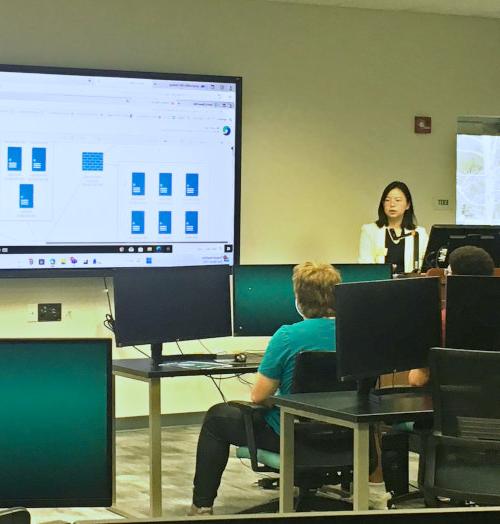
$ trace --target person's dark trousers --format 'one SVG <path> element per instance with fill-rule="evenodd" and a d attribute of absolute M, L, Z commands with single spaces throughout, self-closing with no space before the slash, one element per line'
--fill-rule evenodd
<path fill-rule="evenodd" d="M 206 414 L 201 430 L 197 447 L 196 470 L 194 480 L 193 504 L 198 507 L 212 507 L 217 495 L 217 491 L 228 460 L 230 445 L 246 446 L 246 436 L 242 412 L 238 408 L 222 403 L 211 407 Z M 270 427 L 266 423 L 261 415 L 255 422 L 254 427 L 257 446 L 262 449 L 279 452 L 279 435 Z"/>

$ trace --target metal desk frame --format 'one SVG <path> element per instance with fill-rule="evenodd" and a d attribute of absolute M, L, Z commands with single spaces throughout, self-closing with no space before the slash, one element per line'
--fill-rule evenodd
<path fill-rule="evenodd" d="M 150 517 L 161 517 L 163 509 L 162 494 L 162 468 L 161 445 L 161 379 L 185 376 L 204 376 L 254 373 L 258 368 L 258 363 L 247 363 L 235 364 L 232 360 L 228 360 L 228 367 L 207 367 L 207 369 L 179 369 L 179 366 L 172 366 L 172 370 L 167 366 L 151 366 L 150 359 L 125 359 L 113 361 L 113 390 L 116 390 L 116 376 L 118 376 L 148 383 L 149 406 L 148 417 L 149 441 L 149 477 Z M 113 502 L 113 507 L 116 507 L 116 431 L 113 429 Z"/>
<path fill-rule="evenodd" d="M 432 414 L 432 400 L 428 394 L 410 393 L 394 395 L 395 403 L 389 398 L 372 401 L 375 409 L 365 409 L 363 413 L 363 406 L 371 406 L 367 398 L 360 402 L 356 392 L 337 392 L 331 393 L 292 394 L 274 398 L 272 402 L 280 407 L 281 436 L 280 441 L 280 513 L 293 512 L 294 465 L 294 417 L 303 417 L 353 429 L 353 511 L 369 510 L 369 492 L 368 488 L 369 466 L 369 424 L 384 421 L 388 423 L 398 421 L 418 419 Z M 324 400 L 329 398 L 345 399 L 345 403 L 335 407 L 325 406 Z M 377 407 L 380 402 L 380 409 Z"/>

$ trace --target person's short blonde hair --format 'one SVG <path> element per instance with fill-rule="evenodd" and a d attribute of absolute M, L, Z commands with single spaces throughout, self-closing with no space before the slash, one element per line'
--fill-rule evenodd
<path fill-rule="evenodd" d="M 298 305 L 303 315 L 307 318 L 330 317 L 335 316 L 335 286 L 341 282 L 341 275 L 332 265 L 324 263 L 304 262 L 294 267 L 293 274 L 293 282 L 294 290 Z"/>

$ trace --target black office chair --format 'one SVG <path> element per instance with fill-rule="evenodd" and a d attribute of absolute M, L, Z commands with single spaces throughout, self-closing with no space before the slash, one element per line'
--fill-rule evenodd
<path fill-rule="evenodd" d="M 353 435 L 350 429 L 300 418 L 295 425 L 295 486 L 299 488 L 299 495 L 295 502 L 295 511 L 307 511 L 311 509 L 327 510 L 333 507 L 338 510 L 350 508 L 346 503 L 313 496 L 319 488 L 325 485 L 334 485 L 341 483 L 343 487 L 348 488 L 352 477 L 353 451 Z M 355 390 L 357 385 L 353 382 L 340 382 L 337 378 L 336 353 L 331 351 L 305 351 L 297 354 L 292 386 L 292 393 L 320 392 Z M 252 422 L 255 413 L 265 408 L 250 403 L 240 402 L 230 402 L 231 405 L 240 407 L 244 413 L 248 445 L 237 449 L 237 456 L 241 458 L 249 458 L 253 470 L 259 472 L 279 472 L 279 454 L 265 450 L 257 449 Z M 262 511 L 277 511 L 278 505 L 276 501 L 259 509 Z M 376 457 L 371 453 L 371 472 L 375 468 Z M 370 446 L 374 450 L 374 439 L 371 433 Z M 260 510 L 253 508 L 249 512 L 255 512 Z"/>
<path fill-rule="evenodd" d="M 424 496 L 426 504 L 430 506 L 439 505 L 437 497 L 445 497 L 456 503 L 500 504 L 500 352 L 453 349 L 433 348 L 430 353 L 430 359 L 434 413 L 434 430 L 427 443 L 424 485 Z"/>
<path fill-rule="evenodd" d="M 26 508 L 20 507 L 15 507 L 2 510 L 0 510 L 0 524 L 30 524 L 30 514 Z"/>

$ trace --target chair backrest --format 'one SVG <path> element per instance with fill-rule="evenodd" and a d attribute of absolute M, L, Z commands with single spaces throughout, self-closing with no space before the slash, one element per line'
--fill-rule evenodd
<path fill-rule="evenodd" d="M 315 351 L 303 351 L 297 354 L 292 382 L 291 393 L 298 393 L 326 392 L 335 391 L 345 391 L 356 390 L 357 386 L 356 381 L 340 381 L 337 377 L 337 359 L 335 351 L 313 350 Z"/>
<path fill-rule="evenodd" d="M 500 352 L 454 349 L 432 348 L 430 355 L 430 360 L 434 414 L 434 430 L 442 435 L 470 439 L 500 440 Z"/>

